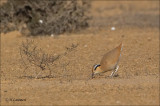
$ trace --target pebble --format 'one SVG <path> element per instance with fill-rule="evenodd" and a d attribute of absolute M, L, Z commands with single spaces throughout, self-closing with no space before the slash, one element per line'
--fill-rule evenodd
<path fill-rule="evenodd" d="M 54 37 L 56 35 L 52 34 L 51 33 L 51 37 Z"/>
<path fill-rule="evenodd" d="M 116 101 L 117 104 L 121 102 L 120 101 Z"/>
<path fill-rule="evenodd" d="M 111 30 L 114 31 L 115 29 L 115 27 L 111 27 Z"/>
<path fill-rule="evenodd" d="M 89 47 L 86 45 L 84 45 L 84 47 Z"/>
<path fill-rule="evenodd" d="M 149 41 L 151 41 L 151 38 L 149 37 L 146 39 Z"/>
<path fill-rule="evenodd" d="M 40 22 L 42 25 L 43 21 L 44 20 L 39 20 L 39 24 Z"/>

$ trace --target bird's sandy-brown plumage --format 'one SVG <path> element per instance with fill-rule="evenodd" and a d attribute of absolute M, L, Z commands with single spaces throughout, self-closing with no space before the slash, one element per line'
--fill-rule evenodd
<path fill-rule="evenodd" d="M 105 72 L 106 71 L 113 70 L 115 68 L 119 61 L 121 50 L 122 46 L 122 42 L 119 46 L 110 51 L 104 55 L 100 63 L 101 67 L 100 68 Z"/>
<path fill-rule="evenodd" d="M 122 44 L 123 46 L 122 42 L 119 46 L 106 53 L 103 57 L 100 63 L 100 65 L 94 65 L 93 69 L 92 70 L 92 77 L 93 79 L 93 75 L 97 74 L 98 73 L 103 73 L 107 71 L 114 70 L 111 75 L 112 77 L 118 69 L 119 65 L 118 67 L 118 64 L 120 57 L 122 49 Z"/>

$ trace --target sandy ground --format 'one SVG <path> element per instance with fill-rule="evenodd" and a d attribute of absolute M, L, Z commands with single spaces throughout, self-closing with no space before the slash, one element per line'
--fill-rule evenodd
<path fill-rule="evenodd" d="M 88 29 L 80 32 L 69 34 L 64 34 L 57 37 L 25 37 L 16 31 L 5 34 L 1 34 L 1 104 L 4 105 L 159 105 L 159 21 L 158 2 L 155 1 L 151 2 L 147 1 L 139 3 L 140 2 L 114 2 L 108 1 L 102 2 L 93 2 L 92 5 L 91 14 L 94 16 Z M 57 76 L 53 78 L 45 78 L 48 74 L 48 70 L 44 70 L 40 75 L 39 79 L 31 78 L 28 76 L 34 76 L 35 71 L 39 72 L 42 70 L 31 67 L 26 70 L 24 70 L 19 52 L 19 48 L 22 42 L 27 39 L 32 40 L 48 54 L 59 54 L 65 52 L 65 48 L 73 44 L 78 44 L 78 47 L 73 51 L 57 62 L 58 66 L 53 68 L 52 74 Z M 121 41 L 124 45 L 122 55 L 119 65 L 118 76 L 113 78 L 105 77 L 110 75 L 112 72 L 108 72 L 95 77 L 94 79 L 90 79 L 92 66 L 99 63 L 103 55 L 110 50 L 116 47 Z M 113 31 L 110 29 L 113 25 L 117 29 Z"/>

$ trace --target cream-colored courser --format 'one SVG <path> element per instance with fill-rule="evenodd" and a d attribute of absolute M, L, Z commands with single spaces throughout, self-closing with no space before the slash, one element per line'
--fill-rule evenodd
<path fill-rule="evenodd" d="M 122 42 L 119 46 L 108 52 L 104 55 L 100 63 L 101 64 L 95 65 L 93 66 L 92 73 L 92 79 L 94 76 L 95 75 L 99 73 L 102 73 L 113 70 L 113 71 L 110 76 L 113 77 L 118 70 L 119 66 L 118 65 L 120 59 L 121 53 L 123 46 Z"/>

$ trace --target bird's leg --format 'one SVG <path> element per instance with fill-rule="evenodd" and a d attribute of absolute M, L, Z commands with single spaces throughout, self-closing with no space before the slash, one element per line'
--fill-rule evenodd
<path fill-rule="evenodd" d="M 118 64 L 115 69 L 111 74 L 110 77 L 113 77 L 116 72 L 117 72 L 119 68 Z"/>
<path fill-rule="evenodd" d="M 115 70 L 115 71 L 114 75 L 118 70 L 119 68 L 118 64 Z"/>
<path fill-rule="evenodd" d="M 115 71 L 113 71 L 110 76 L 111 77 L 112 77 Z"/>

